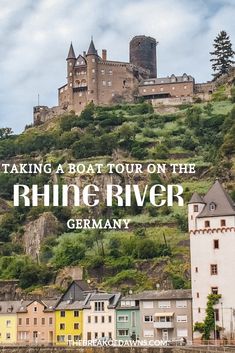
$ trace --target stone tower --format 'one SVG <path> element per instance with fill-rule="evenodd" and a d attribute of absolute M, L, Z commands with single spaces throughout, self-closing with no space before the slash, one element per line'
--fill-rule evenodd
<path fill-rule="evenodd" d="M 90 102 L 94 102 L 94 104 L 98 104 L 98 59 L 99 59 L 97 51 L 95 48 L 94 43 L 92 38 L 90 44 L 90 45 L 86 55 L 87 67 L 87 71 L 88 91 L 88 99 Z"/>
<path fill-rule="evenodd" d="M 157 43 L 155 39 L 151 37 L 148 37 L 144 35 L 138 35 L 140 36 L 135 36 L 130 42 L 130 63 L 142 68 L 150 70 L 150 78 L 154 78 L 157 77 L 156 58 L 156 49 Z"/>

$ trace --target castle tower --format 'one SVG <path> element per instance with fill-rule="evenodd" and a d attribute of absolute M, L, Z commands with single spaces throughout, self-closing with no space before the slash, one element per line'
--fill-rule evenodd
<path fill-rule="evenodd" d="M 67 88 L 68 96 L 68 102 L 72 107 L 73 101 L 73 91 L 74 73 L 74 67 L 76 60 L 76 58 L 72 42 L 71 42 L 67 58 L 66 57 L 67 65 L 67 84 L 68 90 Z"/>
<path fill-rule="evenodd" d="M 135 36 L 130 42 L 130 63 L 134 64 L 135 66 L 142 67 L 142 68 L 150 70 L 150 78 L 154 78 L 157 77 L 156 51 L 157 42 L 154 38 L 145 36 L 143 35 L 138 35 L 140 36 Z"/>
<path fill-rule="evenodd" d="M 218 180 L 212 186 L 202 199 L 198 194 L 194 194 L 188 206 L 190 241 L 191 263 L 191 274 L 193 305 L 193 323 L 199 322 L 203 322 L 206 316 L 207 296 L 210 294 L 220 294 L 221 298 L 215 306 L 215 324 L 223 328 L 220 334 L 221 338 L 225 337 L 234 339 L 235 319 L 234 315 L 235 311 L 235 287 L 233 270 L 235 267 L 235 207 L 234 203 Z M 214 339 L 214 332 L 210 334 Z M 197 332 L 195 338 L 200 335 Z"/>
<path fill-rule="evenodd" d="M 91 39 L 90 45 L 86 55 L 87 67 L 87 71 L 88 91 L 88 101 L 93 102 L 95 103 L 93 104 L 98 104 L 98 61 L 99 57 L 93 41 L 93 39 Z"/>

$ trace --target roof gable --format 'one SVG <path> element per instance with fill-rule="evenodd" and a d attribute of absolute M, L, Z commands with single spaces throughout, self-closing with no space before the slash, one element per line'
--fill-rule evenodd
<path fill-rule="evenodd" d="M 216 180 L 216 181 L 212 186 L 204 197 L 203 200 L 205 204 L 205 206 L 201 212 L 197 217 L 200 218 L 206 217 L 227 216 L 235 216 L 235 208 L 234 203 L 228 194 L 218 180 Z"/>

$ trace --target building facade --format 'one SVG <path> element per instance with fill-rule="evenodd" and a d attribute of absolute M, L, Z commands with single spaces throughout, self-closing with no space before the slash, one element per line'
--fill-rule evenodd
<path fill-rule="evenodd" d="M 188 205 L 188 218 L 190 238 L 191 264 L 192 293 L 193 299 L 193 323 L 202 322 L 205 318 L 206 314 L 207 296 L 210 294 L 220 294 L 221 298 L 219 302 L 215 307 L 215 315 L 216 325 L 221 326 L 221 331 L 216 334 L 222 338 L 232 339 L 235 326 L 235 304 L 234 300 L 235 296 L 235 287 L 233 284 L 233 270 L 235 266 L 235 208 L 234 203 L 218 180 L 212 186 L 204 197 L 194 193 Z"/>
<path fill-rule="evenodd" d="M 132 297 L 122 297 L 116 309 L 116 340 L 135 340 L 139 339 L 140 335 L 140 319 L 139 300 L 132 299 Z"/>
<path fill-rule="evenodd" d="M 32 302 L 22 302 L 17 312 L 17 342 L 23 344 L 43 344 L 47 345 L 54 344 L 55 340 L 55 310 L 54 312 L 56 301 L 34 301 Z"/>
<path fill-rule="evenodd" d="M 17 341 L 17 312 L 20 306 L 20 301 L 1 301 L 0 304 L 0 344 L 15 344 Z"/>
<path fill-rule="evenodd" d="M 83 310 L 83 340 L 94 340 L 103 338 L 116 339 L 116 308 L 121 297 L 119 293 L 118 294 L 98 293 L 90 293 L 87 297 L 84 303 Z"/>

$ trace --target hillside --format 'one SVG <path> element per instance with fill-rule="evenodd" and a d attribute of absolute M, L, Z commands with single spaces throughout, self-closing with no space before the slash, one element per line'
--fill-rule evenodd
<path fill-rule="evenodd" d="M 232 102 L 233 98 L 228 98 L 226 87 L 220 86 L 209 103 L 201 102 L 178 107 L 174 113 L 156 113 L 148 103 L 141 103 L 130 105 L 118 105 L 110 107 L 94 107 L 91 103 L 78 117 L 72 112 L 66 116 L 55 118 L 42 125 L 28 128 L 20 135 L 5 136 L 0 139 L 0 163 L 52 163 L 55 168 L 60 163 L 106 163 L 112 161 L 116 163 L 196 163 L 196 174 L 192 176 L 175 174 L 131 176 L 115 174 L 114 178 L 118 183 L 135 182 L 141 185 L 159 183 L 163 184 L 180 183 L 184 188 L 185 207 L 162 207 L 158 210 L 150 204 L 148 198 L 142 209 L 136 206 L 108 209 L 103 203 L 93 210 L 84 206 L 79 207 L 12 207 L 12 193 L 13 185 L 18 182 L 29 185 L 36 184 L 41 185 L 54 182 L 61 184 L 72 183 L 83 186 L 95 177 L 90 175 L 66 175 L 44 174 L 38 175 L 0 174 L 0 215 L 1 219 L 0 238 L 0 279 L 19 279 L 21 287 L 29 290 L 46 285 L 53 285 L 58 272 L 65 267 L 77 265 L 84 268 L 84 276 L 101 289 L 118 289 L 124 292 L 156 288 L 190 288 L 189 237 L 187 233 L 187 202 L 194 191 L 204 194 L 217 176 L 223 181 L 231 195 L 235 200 L 235 108 Z M 69 218 L 86 217 L 103 218 L 131 218 L 131 228 L 127 231 L 84 231 L 68 232 L 66 222 Z M 94 182 L 102 188 L 109 179 L 108 175 L 96 176 Z"/>

